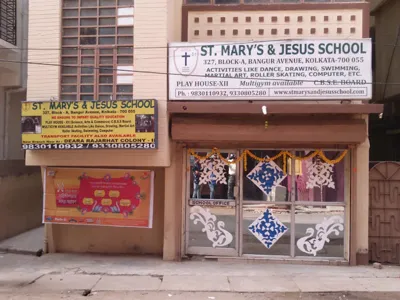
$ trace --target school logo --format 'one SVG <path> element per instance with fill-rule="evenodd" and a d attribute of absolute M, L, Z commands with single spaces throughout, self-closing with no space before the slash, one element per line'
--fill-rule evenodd
<path fill-rule="evenodd" d="M 26 102 L 24 102 L 23 101 L 22 106 L 23 111 L 29 111 L 30 107 L 30 104 Z"/>
<path fill-rule="evenodd" d="M 182 47 L 184 48 L 180 48 L 176 49 L 173 53 L 174 57 L 174 62 L 176 70 L 182 75 L 190 75 L 194 72 L 196 68 L 198 63 L 199 53 L 197 49 L 193 47 Z"/>

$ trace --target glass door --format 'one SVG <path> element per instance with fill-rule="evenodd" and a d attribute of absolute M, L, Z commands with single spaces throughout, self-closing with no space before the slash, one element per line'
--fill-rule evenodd
<path fill-rule="evenodd" d="M 221 150 L 217 153 L 213 153 L 211 149 L 205 150 L 197 149 L 188 154 L 186 178 L 186 216 L 185 237 L 186 254 L 220 256 L 238 256 L 239 231 L 239 190 L 238 185 L 239 163 L 236 163 L 238 152 L 237 150 Z"/>

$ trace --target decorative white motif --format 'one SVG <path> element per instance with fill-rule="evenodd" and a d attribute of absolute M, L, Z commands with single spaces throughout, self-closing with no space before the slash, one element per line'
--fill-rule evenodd
<path fill-rule="evenodd" d="M 251 180 L 261 191 L 268 196 L 270 195 L 274 187 L 278 185 L 287 177 L 282 170 L 274 161 L 267 162 L 269 163 L 264 162 L 260 162 L 246 177 Z M 270 158 L 267 155 L 266 158 Z"/>
<path fill-rule="evenodd" d="M 308 228 L 306 231 L 307 235 L 299 239 L 296 244 L 299 250 L 307 254 L 316 256 L 318 251 L 322 250 L 325 244 L 330 242 L 329 235 L 334 233 L 337 237 L 340 232 L 344 230 L 344 219 L 340 216 L 333 216 L 329 218 L 325 218 L 321 224 L 318 224 L 314 227 L 317 231 L 315 238 L 314 236 L 315 230 L 312 228 Z"/>
<path fill-rule="evenodd" d="M 207 184 L 213 181 L 217 184 L 223 184 L 227 185 L 226 167 L 227 165 L 218 157 L 214 158 L 202 159 L 199 161 L 201 168 L 201 172 L 200 177 L 199 184 Z"/>
<path fill-rule="evenodd" d="M 267 248 L 270 249 L 284 234 L 288 229 L 282 222 L 273 215 L 270 209 L 268 209 L 260 216 L 248 227 L 250 232 Z"/>
<path fill-rule="evenodd" d="M 223 247 L 228 245 L 232 242 L 233 238 L 231 233 L 224 229 L 225 225 L 224 221 L 217 221 L 216 216 L 210 213 L 209 209 L 204 209 L 198 206 L 193 206 L 190 211 L 190 219 L 194 221 L 193 224 L 198 224 L 198 222 L 203 223 L 204 227 L 201 232 L 206 232 L 207 237 L 212 243 L 212 247 L 216 248 L 217 247 Z"/>
<path fill-rule="evenodd" d="M 64 183 L 63 182 L 61 183 L 57 183 L 57 192 L 64 192 Z"/>
<path fill-rule="evenodd" d="M 307 161 L 308 182 L 307 180 L 306 187 L 308 189 L 312 189 L 315 187 L 322 189 L 323 186 L 327 186 L 329 188 L 335 189 L 335 183 L 333 180 L 333 165 L 323 162 L 319 159 L 315 160 L 317 161 L 311 163 Z"/>

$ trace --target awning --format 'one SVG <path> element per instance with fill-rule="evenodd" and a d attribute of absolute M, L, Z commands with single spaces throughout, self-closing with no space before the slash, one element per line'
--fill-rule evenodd
<path fill-rule="evenodd" d="M 262 107 L 265 106 L 267 110 L 268 114 L 293 114 L 297 115 L 306 114 L 364 114 L 383 113 L 383 104 L 350 104 L 346 103 L 342 104 L 306 103 L 275 102 L 251 101 L 242 102 L 222 101 L 218 102 L 210 101 L 204 101 L 200 102 L 194 101 L 184 101 L 180 102 L 174 101 L 169 101 L 167 104 L 167 109 L 169 113 L 200 114 L 208 114 L 262 114 Z"/>
<path fill-rule="evenodd" d="M 217 145 L 215 144 L 236 145 L 244 144 L 251 147 L 270 145 L 268 146 L 277 145 L 283 146 L 294 145 L 354 145 L 364 142 L 367 138 L 367 126 L 365 120 L 339 117 L 312 117 L 278 116 L 274 117 L 260 116 L 260 112 L 258 116 L 249 114 L 246 118 L 242 115 L 225 115 L 209 114 L 205 115 L 187 114 L 172 115 L 171 120 L 171 135 L 173 140 L 183 142 L 189 145 Z"/>

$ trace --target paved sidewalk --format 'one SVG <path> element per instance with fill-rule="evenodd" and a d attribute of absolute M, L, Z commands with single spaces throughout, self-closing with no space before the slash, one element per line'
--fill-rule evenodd
<path fill-rule="evenodd" d="M 302 265 L 235 262 L 196 261 L 174 262 L 165 262 L 157 258 L 141 257 L 81 255 L 54 254 L 37 257 L 12 254 L 1 254 L 0 259 L 0 292 L 17 290 L 24 293 L 35 293 L 50 292 L 61 293 L 67 291 L 87 291 L 92 293 L 113 292 L 136 292 L 140 291 L 155 292 L 213 292 L 268 293 L 331 292 L 400 292 L 400 267 L 385 266 L 380 270 L 370 266 L 355 267 Z"/>
<path fill-rule="evenodd" d="M 36 255 L 43 247 L 44 243 L 43 239 L 44 235 L 44 226 L 40 226 L 40 227 L 33 229 L 23 233 L 0 242 L 0 251 L 5 252 L 24 254 L 31 254 Z"/>

